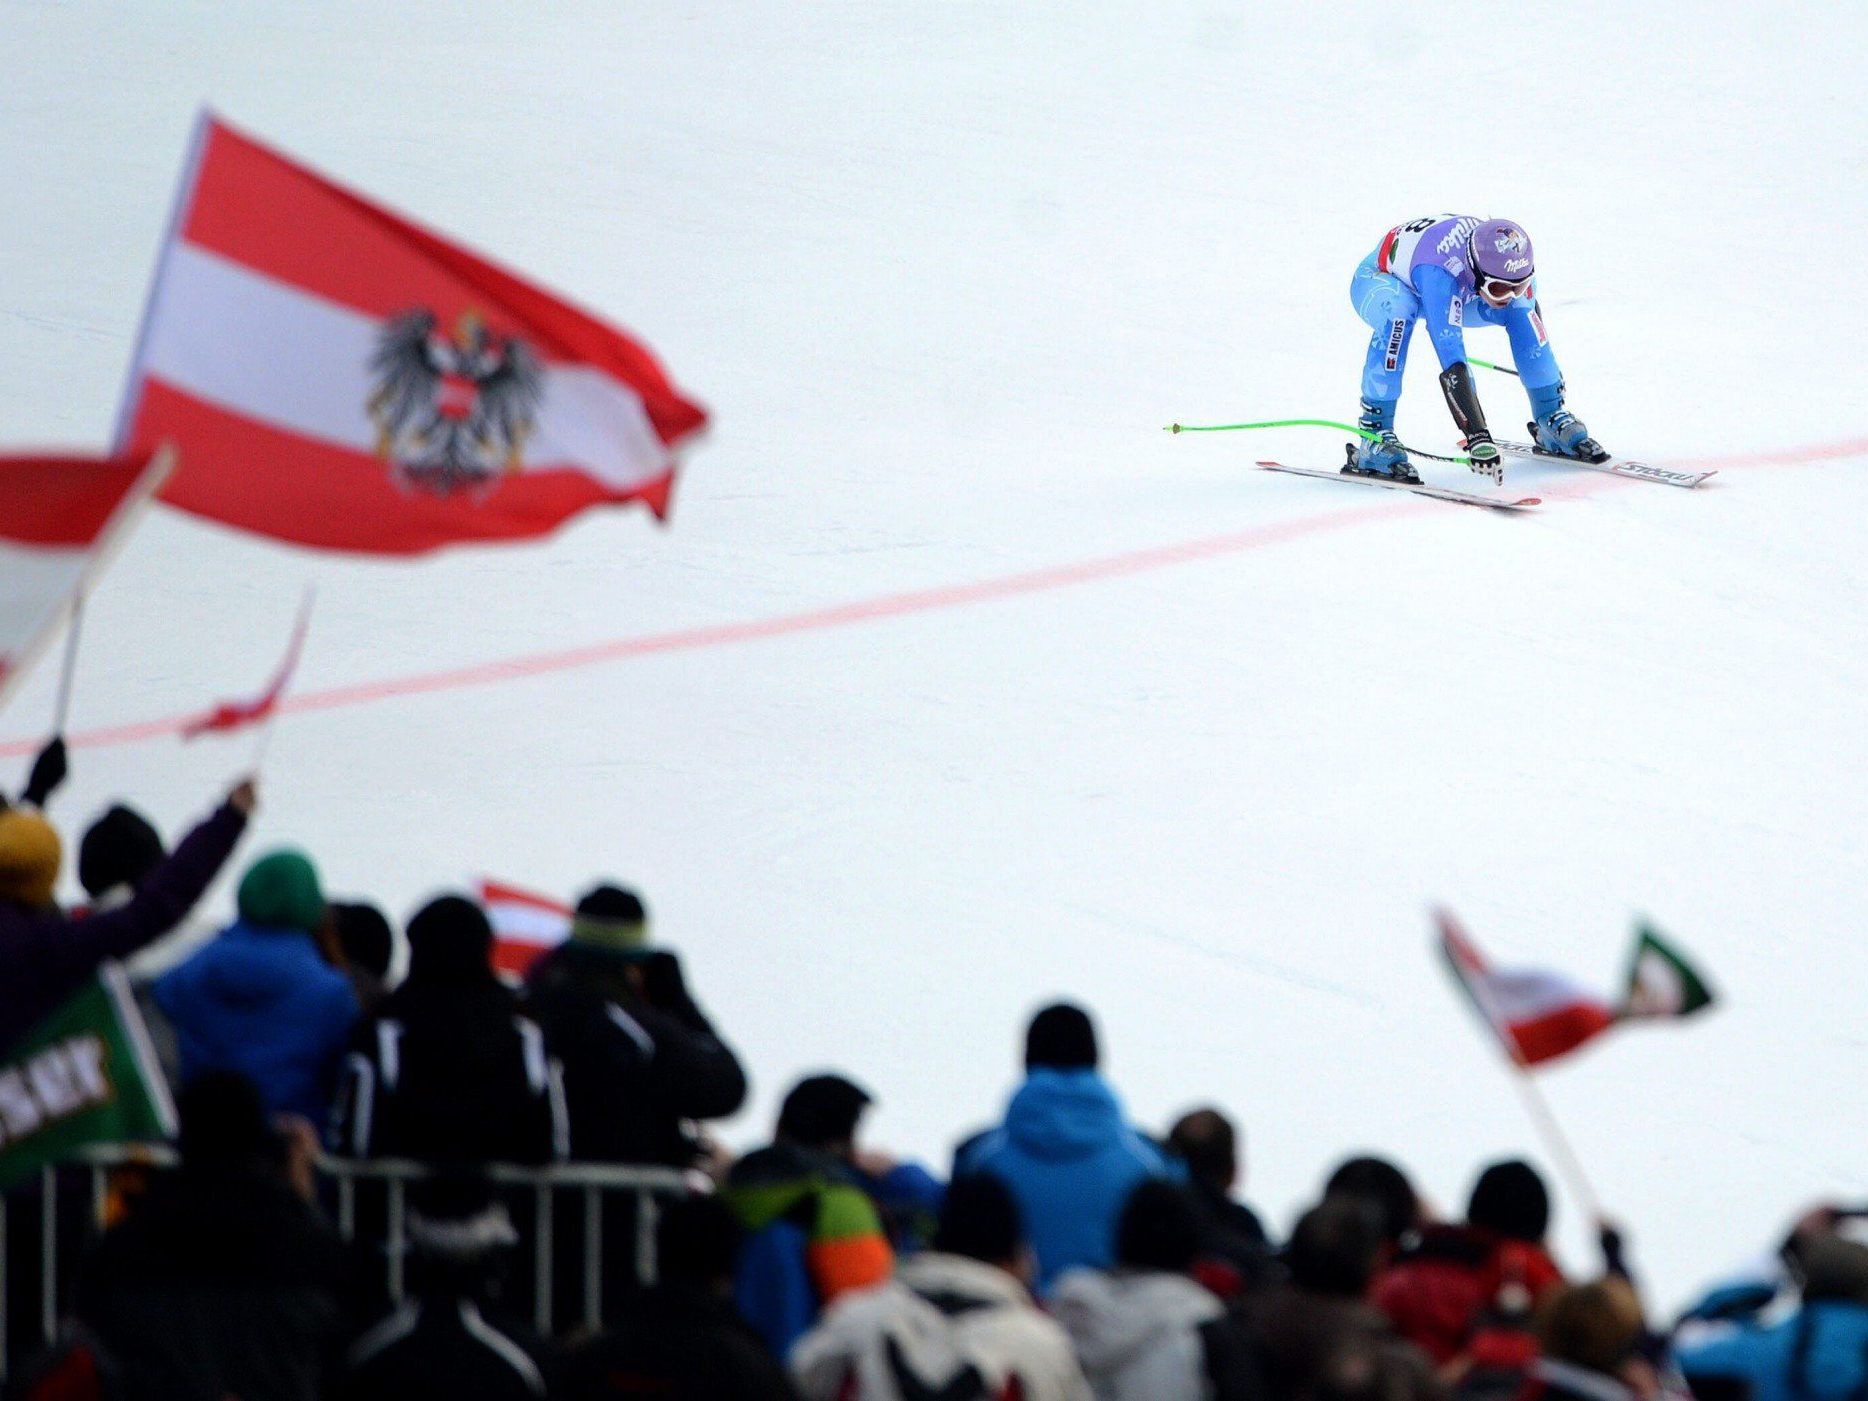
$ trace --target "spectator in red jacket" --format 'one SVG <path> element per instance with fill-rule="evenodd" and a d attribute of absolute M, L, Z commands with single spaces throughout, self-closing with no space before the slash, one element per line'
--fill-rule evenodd
<path fill-rule="evenodd" d="M 1512 1159 L 1487 1166 L 1472 1191 L 1465 1225 L 1428 1225 L 1375 1281 L 1372 1300 L 1393 1322 L 1399 1333 L 1425 1350 L 1442 1367 L 1455 1362 L 1504 1363 L 1518 1359 L 1474 1358 L 1474 1344 L 1488 1324 L 1499 1318 L 1527 1319 L 1531 1309 L 1564 1277 L 1543 1244 L 1550 1217 L 1549 1194 L 1541 1177 L 1529 1164 Z"/>

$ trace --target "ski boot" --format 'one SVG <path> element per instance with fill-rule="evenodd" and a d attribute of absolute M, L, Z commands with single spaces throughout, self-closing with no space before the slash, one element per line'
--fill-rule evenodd
<path fill-rule="evenodd" d="M 1550 414 L 1532 421 L 1527 426 L 1534 436 L 1535 446 L 1548 453 L 1576 458 L 1591 463 L 1606 462 L 1610 456 L 1602 446 L 1589 435 L 1586 425 L 1568 410 L 1560 408 Z"/>
<path fill-rule="evenodd" d="M 1610 455 L 1589 435 L 1586 425 L 1563 406 L 1564 384 L 1560 381 L 1553 387 L 1532 392 L 1532 406 L 1535 417 L 1527 426 L 1537 447 L 1544 452 L 1594 463 L 1606 462 Z"/>
<path fill-rule="evenodd" d="M 1365 431 L 1379 435 L 1377 442 L 1363 437 L 1346 446 L 1346 465 L 1340 470 L 1344 474 L 1377 477 L 1408 484 L 1420 485 L 1422 480 L 1410 462 L 1405 448 L 1392 430 L 1394 404 L 1366 401 L 1357 425 Z"/>

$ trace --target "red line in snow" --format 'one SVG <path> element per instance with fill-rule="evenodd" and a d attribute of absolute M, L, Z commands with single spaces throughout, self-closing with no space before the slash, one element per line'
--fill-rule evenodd
<path fill-rule="evenodd" d="M 1140 549 L 978 581 L 910 590 L 792 614 L 623 638 L 579 647 L 301 693 L 287 698 L 280 713 L 308 713 L 520 679 L 650 655 L 709 649 L 1037 594 L 1245 552 L 1430 508 L 1420 501 L 1406 499 L 1261 526 L 1197 540 Z M 1673 462 L 1667 465 L 1697 469 L 1798 465 L 1868 455 L 1868 438 L 1798 449 Z M 70 746 L 90 748 L 134 743 L 180 733 L 200 712 L 81 731 L 67 738 Z M 1572 486 L 1545 495 L 1580 495 L 1628 483 L 1622 478 L 1585 474 Z M 32 754 L 43 741 L 35 738 L 0 742 L 0 758 Z"/>

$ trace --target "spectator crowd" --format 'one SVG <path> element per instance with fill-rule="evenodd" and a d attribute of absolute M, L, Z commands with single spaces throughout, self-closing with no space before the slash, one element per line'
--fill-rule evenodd
<path fill-rule="evenodd" d="M 29 1357 L 35 1322 L 7 1309 L 13 1396 L 131 1401 L 315 1401 L 319 1398 L 799 1398 L 846 1401 L 1843 1401 L 1868 1396 L 1868 1214 L 1835 1204 L 1810 1210 L 1755 1264 L 1675 1321 L 1650 1316 L 1621 1231 L 1599 1223 L 1600 1258 L 1565 1268 L 1547 1246 L 1553 1204 L 1538 1169 L 1518 1159 L 1483 1166 L 1456 1220 L 1434 1214 L 1399 1163 L 1367 1155 L 1343 1161 L 1282 1236 L 1240 1199 L 1241 1133 L 1221 1108 L 1195 1107 L 1155 1134 L 1132 1122 L 1107 1074 L 1092 1014 L 1067 1002 L 1039 1008 L 1024 1029 L 1022 1078 L 998 1120 L 963 1137 L 945 1171 L 887 1159 L 862 1141 L 871 1092 L 843 1072 L 807 1076 L 785 1094 L 769 1144 L 732 1159 L 703 1126 L 742 1107 L 748 1078 L 631 890 L 601 883 L 578 900 L 569 936 L 513 983 L 495 971 L 488 915 L 467 895 L 440 895 L 397 930 L 372 904 L 331 900 L 307 854 L 280 849 L 243 867 L 233 922 L 146 982 L 140 999 L 179 1099 L 180 1132 L 173 1166 L 123 1175 L 56 1300 L 56 1340 Z M 55 905 L 65 843 L 43 811 L 66 766 L 58 743 L 41 755 L 19 805 L 0 811 L 0 1055 L 85 984 L 104 960 L 128 960 L 178 929 L 235 851 L 258 799 L 245 783 L 170 849 L 134 810 L 115 806 L 86 830 L 76 856 L 83 906 Z M 675 1169 L 652 1209 L 633 1193 L 573 1192 L 542 1222 L 489 1165 L 567 1162 Z M 404 1219 L 367 1197 L 350 1204 L 347 1239 L 333 1227 L 332 1159 L 418 1163 Z M 559 1301 L 540 1332 L 526 1288 Z M 576 1286 L 593 1271 L 602 1288 L 595 1311 Z M 22 1274 L 11 1234 L 4 1278 Z"/>

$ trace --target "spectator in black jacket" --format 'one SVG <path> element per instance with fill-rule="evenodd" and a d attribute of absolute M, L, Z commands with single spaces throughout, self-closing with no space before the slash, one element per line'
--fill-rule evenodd
<path fill-rule="evenodd" d="M 448 1173 L 420 1185 L 411 1193 L 409 1236 L 413 1251 L 410 1298 L 353 1344 L 343 1401 L 397 1401 L 422 1396 L 444 1397 L 452 1401 L 531 1401 L 546 1395 L 539 1341 L 499 1316 L 498 1300 L 506 1259 L 519 1238 L 505 1207 L 494 1200 L 487 1182 L 474 1176 Z"/>
<path fill-rule="evenodd" d="M 744 1234 L 737 1218 L 717 1197 L 693 1197 L 672 1205 L 662 1217 L 657 1243 L 658 1281 L 611 1330 L 572 1352 L 552 1393 L 564 1401 L 610 1401 L 651 1396 L 670 1401 L 796 1401 L 797 1394 L 785 1372 L 735 1310 L 732 1301 L 735 1264 Z"/>
<path fill-rule="evenodd" d="M 563 1066 L 569 1116 L 571 1157 L 576 1160 L 690 1165 L 699 1154 L 684 1121 L 721 1117 L 737 1111 L 746 1096 L 746 1078 L 736 1055 L 721 1041 L 687 990 L 676 954 L 649 946 L 645 909 L 636 895 L 607 884 L 590 892 L 578 903 L 570 938 L 536 963 L 528 979 L 529 1007 Z"/>
<path fill-rule="evenodd" d="M 254 1084 L 232 1072 L 208 1072 L 196 1078 L 181 1094 L 181 1167 L 157 1176 L 125 1220 L 106 1233 L 82 1275 L 78 1317 L 93 1330 L 124 1383 L 122 1401 L 239 1397 L 243 1401 L 316 1401 L 337 1377 L 351 1324 L 346 1291 L 349 1275 L 342 1246 L 307 1198 L 311 1174 L 293 1156 L 311 1152 L 307 1136 L 287 1141 L 269 1124 Z"/>
<path fill-rule="evenodd" d="M 1317 1401 L 1348 1396 L 1384 1397 L 1392 1401 L 1443 1401 L 1445 1393 L 1426 1355 L 1397 1336 L 1388 1320 L 1365 1300 L 1370 1281 L 1382 1255 L 1385 1224 L 1376 1204 L 1342 1192 L 1303 1214 L 1284 1252 L 1290 1280 L 1246 1295 L 1234 1305 L 1226 1325 L 1257 1351 L 1273 1401 Z"/>
<path fill-rule="evenodd" d="M 380 1012 L 389 988 L 389 973 L 394 962 L 396 937 L 393 928 L 380 908 L 366 901 L 333 901 L 328 906 L 334 934 L 363 1016 L 368 1019 Z"/>
<path fill-rule="evenodd" d="M 7 973 L 0 981 L 0 1051 L 10 1046 L 73 995 L 107 958 L 126 958 L 171 930 L 189 911 L 224 865 L 257 802 L 251 781 L 238 785 L 219 809 L 189 833 L 170 856 L 149 872 L 133 899 L 115 909 L 75 921 L 63 915 L 52 901 L 64 850 L 57 833 L 38 813 L 22 809 L 0 811 L 0 965 Z"/>
<path fill-rule="evenodd" d="M 746 1078 L 735 1053 L 720 1041 L 685 986 L 680 964 L 673 952 L 649 946 L 646 914 L 638 896 L 613 886 L 602 886 L 585 895 L 576 908 L 571 937 L 534 964 L 528 979 L 527 1006 L 562 1066 L 572 1160 L 688 1167 L 701 1155 L 688 1122 L 731 1114 L 743 1103 Z M 610 1317 L 625 1307 L 638 1284 L 635 1255 L 635 1197 L 629 1192 L 606 1192 L 600 1201 L 603 1310 Z M 585 1283 L 578 1268 L 586 1238 L 584 1194 L 572 1194 L 554 1215 L 557 1323 L 566 1325 L 581 1316 Z"/>
<path fill-rule="evenodd" d="M 1183 1115 L 1169 1131 L 1165 1146 L 1187 1166 L 1187 1188 L 1201 1219 L 1201 1256 L 1194 1275 L 1223 1299 L 1231 1299 L 1245 1290 L 1274 1281 L 1278 1274 L 1266 1232 L 1256 1212 L 1231 1194 L 1241 1173 L 1236 1128 L 1220 1110 L 1206 1106 Z"/>
<path fill-rule="evenodd" d="M 361 1157 L 404 1157 L 443 1162 L 540 1162 L 562 1154 L 565 1147 L 561 1089 L 539 1025 L 521 1013 L 516 994 L 498 979 L 490 963 L 493 934 L 483 910 L 464 896 L 443 896 L 427 904 L 409 923 L 410 966 L 407 978 L 384 1002 L 378 1015 L 358 1028 L 344 1068 L 333 1139 L 341 1151 Z"/>

